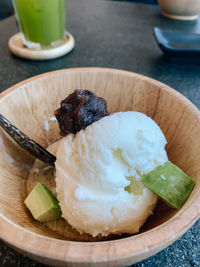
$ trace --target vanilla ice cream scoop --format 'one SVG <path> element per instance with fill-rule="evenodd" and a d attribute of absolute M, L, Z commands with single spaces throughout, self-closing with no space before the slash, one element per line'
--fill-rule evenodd
<path fill-rule="evenodd" d="M 162 164 L 168 160 L 167 155 L 165 150 L 166 140 L 162 132 L 157 124 L 152 119 L 141 113 L 129 111 L 131 112 L 120 112 L 104 117 L 76 134 L 70 134 L 62 139 L 56 155 L 56 187 L 57 195 L 62 211 L 62 216 L 75 228 L 81 233 L 85 232 L 95 236 L 99 234 L 106 236 L 110 234 L 132 233 L 136 233 L 147 218 L 152 212 L 157 201 L 157 196 L 142 184 L 141 178 L 156 167 Z"/>

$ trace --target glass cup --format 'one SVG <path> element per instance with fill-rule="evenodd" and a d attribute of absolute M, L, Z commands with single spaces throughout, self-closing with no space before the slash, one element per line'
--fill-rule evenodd
<path fill-rule="evenodd" d="M 21 32 L 22 32 L 24 45 L 29 48 L 36 49 L 41 49 L 47 47 L 54 47 L 59 45 L 63 43 L 65 39 L 65 10 L 66 0 L 12 0 L 14 8 L 19 25 Z"/>

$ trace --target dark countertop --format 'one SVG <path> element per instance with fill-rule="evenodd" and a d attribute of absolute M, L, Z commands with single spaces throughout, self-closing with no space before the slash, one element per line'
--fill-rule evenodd
<path fill-rule="evenodd" d="M 139 73 L 158 80 L 167 84 L 186 96 L 193 103 L 200 109 L 200 64 L 182 63 L 173 63 L 166 60 L 157 45 L 152 34 L 154 26 L 158 26 L 164 29 L 184 32 L 200 33 L 200 20 L 188 22 L 178 21 L 167 19 L 160 15 L 160 11 L 158 6 L 131 3 L 126 2 L 99 0 L 68 0 L 67 11 L 67 28 L 74 36 L 76 40 L 76 47 L 71 53 L 61 58 L 49 61 L 30 61 L 21 59 L 11 55 L 8 49 L 7 43 L 9 38 L 18 31 L 15 18 L 11 17 L 0 22 L 0 90 L 3 91 L 14 84 L 32 76 L 46 72 L 59 69 L 75 67 L 85 67 L 90 66 L 122 69 Z M 200 266 L 200 220 L 192 227 L 178 240 L 173 244 L 164 250 L 148 259 L 134 265 L 139 267 L 152 266 Z M 2 243 L 0 243 L 0 266 L 44 266 L 25 257 L 10 249 Z"/>

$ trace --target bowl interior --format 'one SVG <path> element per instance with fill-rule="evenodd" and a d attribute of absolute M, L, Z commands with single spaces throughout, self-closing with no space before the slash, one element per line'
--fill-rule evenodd
<path fill-rule="evenodd" d="M 110 112 L 133 110 L 143 112 L 152 118 L 157 122 L 164 133 L 168 142 L 166 149 L 170 160 L 181 168 L 196 181 L 196 185 L 190 197 L 185 204 L 190 203 L 195 196 L 200 185 L 199 172 L 200 174 L 200 144 L 199 139 L 200 133 L 199 112 L 192 104 L 179 94 L 160 83 L 142 76 L 124 71 L 97 69 L 74 69 L 59 71 L 33 78 L 27 81 L 20 83 L 1 95 L 0 102 L 0 112 L 25 133 L 45 147 L 59 139 L 59 131 L 57 123 L 51 119 L 55 110 L 59 107 L 59 102 L 75 89 L 89 89 L 95 92 L 99 96 L 103 97 L 107 100 L 108 108 Z M 1 201 L 0 208 L 0 213 L 7 219 L 13 223 L 35 233 L 57 238 L 62 239 L 62 237 L 49 230 L 44 226 L 33 220 L 27 211 L 23 203 L 26 196 L 26 179 L 34 159 L 17 145 L 0 128 L 0 197 Z M 167 221 L 177 213 L 175 210 L 170 208 L 159 202 L 155 211 L 154 215 L 150 217 L 141 230 L 143 232 L 151 229 Z"/>

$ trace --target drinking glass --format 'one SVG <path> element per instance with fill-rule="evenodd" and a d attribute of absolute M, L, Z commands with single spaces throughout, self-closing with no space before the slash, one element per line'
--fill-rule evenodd
<path fill-rule="evenodd" d="M 60 45 L 64 42 L 65 36 L 65 14 L 66 0 L 12 0 L 18 23 L 19 23 L 20 31 L 22 32 L 24 45 L 29 48 L 37 49 L 41 49 L 45 47 L 54 47 Z"/>

